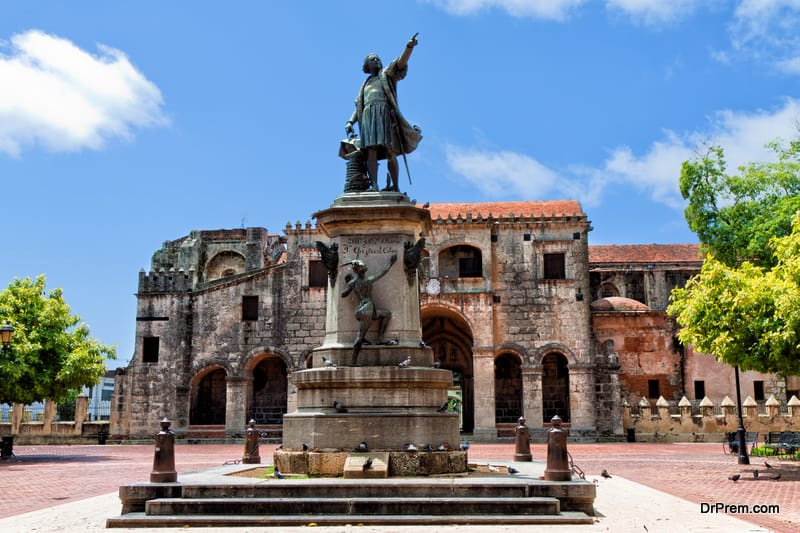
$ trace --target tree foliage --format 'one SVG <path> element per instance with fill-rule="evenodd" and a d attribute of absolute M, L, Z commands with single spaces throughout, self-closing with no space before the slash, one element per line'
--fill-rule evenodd
<path fill-rule="evenodd" d="M 792 217 L 800 208 L 800 140 L 784 144 L 777 141 L 767 145 L 778 156 L 775 162 L 752 162 L 740 167 L 737 174 L 727 174 L 723 149 L 717 146 L 709 148 L 703 156 L 683 163 L 680 178 L 681 195 L 690 202 L 685 211 L 685 217 L 691 229 L 697 234 L 705 252 L 713 253 L 717 260 L 731 267 L 745 261 L 768 268 L 774 266 L 775 258 L 774 251 L 770 243 L 772 238 L 790 234 Z"/>
<path fill-rule="evenodd" d="M 73 314 L 63 298 L 61 289 L 57 288 L 46 293 L 44 275 L 35 278 L 15 279 L 0 295 L 0 325 L 9 322 L 15 330 L 10 349 L 0 351 L 0 403 L 30 403 L 47 399 L 58 401 L 66 397 L 70 391 L 98 383 L 100 377 L 106 372 L 105 359 L 115 359 L 115 347 L 104 344 L 91 337 L 88 326 L 77 315 Z"/>
<path fill-rule="evenodd" d="M 682 327 L 678 334 L 682 342 L 693 345 L 701 352 L 713 354 L 720 360 L 745 370 L 792 375 L 800 375 L 800 213 L 795 216 L 791 233 L 785 237 L 773 238 L 768 245 L 774 251 L 770 261 L 776 266 L 768 270 L 745 261 L 737 267 L 728 266 L 711 255 L 707 256 L 700 273 L 689 281 L 686 286 L 673 291 L 673 302 L 667 311 L 675 316 Z"/>

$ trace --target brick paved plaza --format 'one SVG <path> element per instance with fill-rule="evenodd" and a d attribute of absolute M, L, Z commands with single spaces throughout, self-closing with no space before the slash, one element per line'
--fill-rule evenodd
<path fill-rule="evenodd" d="M 691 443 L 665 444 L 619 443 L 615 444 L 571 444 L 569 450 L 576 464 L 593 480 L 604 467 L 616 478 L 624 478 L 697 504 L 697 516 L 701 516 L 700 503 L 738 505 L 779 505 L 779 512 L 771 514 L 735 514 L 736 518 L 773 531 L 800 531 L 800 462 L 768 460 L 775 467 L 768 471 L 759 457 L 751 457 L 751 465 L 738 465 L 736 456 L 724 455 L 721 444 Z M 115 492 L 121 484 L 146 481 L 152 468 L 153 446 L 114 446 L 14 446 L 16 457 L 0 463 L 0 519 Z M 179 474 L 206 469 L 242 457 L 242 445 L 177 445 L 176 450 L 176 467 Z M 470 462 L 513 461 L 514 444 L 497 444 L 473 444 L 469 451 Z M 535 461 L 545 461 L 545 445 L 534 444 L 531 449 Z M 614 480 L 598 479 L 598 494 L 615 489 Z M 274 445 L 261 445 L 261 455 L 264 463 L 270 463 Z M 733 473 L 741 473 L 741 480 L 735 483 L 727 479 Z M 758 467 L 762 478 L 755 480 L 751 472 Z M 776 473 L 781 473 L 781 480 L 763 479 Z M 607 516 L 614 512 L 605 510 Z"/>

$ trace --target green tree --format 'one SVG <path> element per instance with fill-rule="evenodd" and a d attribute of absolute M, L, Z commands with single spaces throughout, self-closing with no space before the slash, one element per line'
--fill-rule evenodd
<path fill-rule="evenodd" d="M 746 261 L 768 268 L 774 266 L 775 256 L 770 242 L 772 238 L 790 234 L 792 217 L 800 208 L 800 140 L 784 144 L 776 141 L 767 145 L 778 157 L 773 162 L 753 162 L 739 167 L 737 174 L 727 174 L 723 148 L 711 146 L 703 156 L 683 163 L 680 178 L 681 195 L 690 202 L 685 210 L 685 216 L 690 228 L 697 234 L 705 252 L 712 252 L 717 260 L 729 266 L 734 266 Z"/>
<path fill-rule="evenodd" d="M 789 236 L 771 239 L 769 246 L 774 251 L 769 261 L 776 266 L 768 270 L 745 261 L 737 267 L 728 266 L 711 255 L 707 256 L 700 273 L 689 281 L 685 287 L 674 290 L 668 312 L 675 316 L 682 327 L 678 334 L 682 342 L 693 345 L 701 352 L 713 354 L 720 360 L 745 370 L 792 375 L 800 375 L 800 213 L 797 213 Z"/>
<path fill-rule="evenodd" d="M 46 293 L 44 275 L 35 278 L 14 279 L 0 295 L 0 325 L 8 321 L 15 329 L 13 340 L 9 349 L 0 351 L 0 403 L 30 403 L 47 399 L 58 401 L 64 399 L 75 389 L 96 384 L 106 370 L 105 359 L 115 359 L 115 346 L 106 345 L 91 337 L 88 326 L 78 316 L 73 314 L 63 298 L 61 289 L 57 288 Z"/>

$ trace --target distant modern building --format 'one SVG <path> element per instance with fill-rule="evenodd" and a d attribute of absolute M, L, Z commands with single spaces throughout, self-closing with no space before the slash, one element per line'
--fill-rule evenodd
<path fill-rule="evenodd" d="M 430 204 L 431 225 L 419 274 L 422 337 L 442 367 L 453 371 L 453 397 L 459 401 L 462 431 L 481 441 L 511 435 L 521 415 L 534 433 L 543 431 L 556 413 L 566 422 L 573 438 L 612 440 L 623 438 L 621 402 L 663 396 L 669 401 L 732 393 L 732 380 L 712 357 L 698 354 L 677 343 L 675 323 L 665 313 L 670 291 L 701 269 L 697 245 L 589 246 L 590 222 L 577 201 Z M 279 437 L 283 414 L 295 410 L 292 371 L 310 366 L 310 351 L 323 343 L 330 278 L 315 244 L 328 238 L 310 223 L 295 223 L 278 235 L 261 228 L 192 231 L 188 236 L 166 242 L 153 256 L 150 272 L 139 272 L 135 353 L 127 367 L 117 369 L 110 417 L 112 438 L 149 436 L 158 429 L 158 420 L 167 416 L 178 436 L 241 435 L 250 417 Z M 797 388 L 790 379 L 745 373 L 744 386 L 786 399 L 787 386 Z M 341 264 L 357 257 L 360 250 L 339 250 Z"/>

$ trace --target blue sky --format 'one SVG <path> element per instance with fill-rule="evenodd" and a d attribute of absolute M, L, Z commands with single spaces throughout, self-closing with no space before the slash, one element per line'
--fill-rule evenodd
<path fill-rule="evenodd" d="M 680 164 L 710 143 L 724 146 L 731 169 L 744 162 L 766 159 L 765 142 L 796 137 L 800 106 L 796 90 L 800 74 L 800 0 L 421 0 L 358 2 L 36 1 L 5 1 L 0 19 L 0 283 L 44 273 L 101 341 L 119 345 L 116 366 L 127 364 L 133 354 L 137 276 L 163 241 L 182 237 L 191 230 L 261 226 L 279 234 L 287 222 L 306 221 L 314 211 L 328 207 L 343 188 L 344 167 L 336 152 L 362 79 L 361 64 L 366 53 L 376 52 L 387 62 L 400 54 L 410 35 L 420 32 L 407 77 L 398 87 L 401 110 L 411 122 L 420 125 L 425 139 L 409 158 L 413 185 L 401 174 L 401 189 L 420 202 L 579 199 L 593 225 L 589 244 L 681 243 L 697 241 L 684 222 L 678 184 Z"/>

